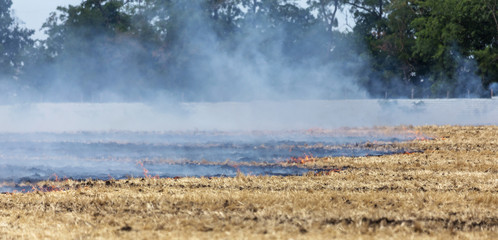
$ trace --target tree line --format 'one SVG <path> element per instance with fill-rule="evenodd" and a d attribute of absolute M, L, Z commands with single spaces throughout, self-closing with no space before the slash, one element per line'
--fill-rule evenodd
<path fill-rule="evenodd" d="M 294 95 L 308 86 L 329 86 L 324 90 L 331 91 L 338 85 L 349 84 L 365 89 L 370 97 L 390 98 L 465 97 L 486 97 L 498 81 L 498 0 L 312 0 L 302 1 L 278 0 L 86 0 L 75 6 L 60 6 L 49 15 L 42 28 L 48 37 L 43 40 L 33 40 L 34 31 L 21 27 L 11 12 L 12 0 L 0 0 L 0 88 L 2 101 L 9 101 L 17 98 L 56 101 L 95 101 L 104 98 L 111 100 L 113 94 L 130 101 L 141 100 L 145 96 L 159 92 L 185 100 L 232 100 L 244 95 L 244 89 L 252 84 L 258 88 L 271 88 L 276 92 L 290 92 Z M 339 20 L 346 14 L 351 22 L 339 25 Z M 263 74 L 267 80 L 261 85 L 254 84 Z M 224 88 L 235 94 L 219 94 L 216 90 Z M 337 73 L 344 77 L 326 84 Z M 320 95 L 320 98 L 334 98 L 338 95 Z M 300 73 L 308 69 L 316 75 Z M 266 99 L 270 95 L 257 95 Z M 252 99 L 252 95 L 241 99 Z"/>

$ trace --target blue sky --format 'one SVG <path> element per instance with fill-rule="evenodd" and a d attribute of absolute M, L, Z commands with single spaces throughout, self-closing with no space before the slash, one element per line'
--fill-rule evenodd
<path fill-rule="evenodd" d="M 25 27 L 36 30 L 37 31 L 34 36 L 36 38 L 45 38 L 44 34 L 39 31 L 42 25 L 48 17 L 51 12 L 55 11 L 57 6 L 66 6 L 70 4 L 73 5 L 79 4 L 82 0 L 17 0 L 12 0 L 13 4 L 12 9 L 15 13 L 15 16 L 22 22 L 23 22 Z"/>

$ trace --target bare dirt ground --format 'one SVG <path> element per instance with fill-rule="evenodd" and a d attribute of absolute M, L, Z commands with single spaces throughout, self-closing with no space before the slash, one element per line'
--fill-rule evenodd
<path fill-rule="evenodd" d="M 408 127 L 419 135 L 434 138 L 430 140 L 420 138 L 409 142 L 385 144 L 372 143 L 372 147 L 402 148 L 423 151 L 414 153 L 363 157 L 340 157 L 305 160 L 305 165 L 320 167 L 348 168 L 344 171 L 288 177 L 238 176 L 234 178 L 190 178 L 168 179 L 139 178 L 123 180 L 42 182 L 38 185 L 53 186 L 67 189 L 63 191 L 0 194 L 0 236 L 4 239 L 167 239 L 292 239 L 367 239 L 371 238 L 396 239 L 418 238 L 445 239 L 498 239 L 498 126 L 465 127 L 453 126 Z"/>

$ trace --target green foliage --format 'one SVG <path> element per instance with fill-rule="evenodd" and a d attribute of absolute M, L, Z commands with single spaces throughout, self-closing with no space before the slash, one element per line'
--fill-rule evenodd
<path fill-rule="evenodd" d="M 391 96 L 408 96 L 409 90 L 414 89 L 419 97 L 428 96 L 437 97 L 460 96 L 471 91 L 473 95 L 484 95 L 482 86 L 486 87 L 490 82 L 497 81 L 496 75 L 496 45 L 498 26 L 494 20 L 496 13 L 496 0 L 423 0 L 359 1 L 351 0 L 346 3 L 350 5 L 356 21 L 354 32 L 361 41 L 365 42 L 367 47 L 364 54 L 370 57 L 373 74 L 364 83 L 374 95 L 382 96 L 382 89 Z M 479 74 L 482 85 L 475 81 L 476 77 L 471 74 Z M 475 60 L 477 60 L 478 65 L 469 69 Z"/>
<path fill-rule="evenodd" d="M 11 77 L 18 76 L 21 69 L 24 63 L 25 51 L 27 47 L 33 44 L 33 40 L 30 38 L 34 32 L 34 31 L 26 29 L 20 27 L 11 14 L 10 9 L 12 4 L 12 0 L 0 0 L 0 76 L 4 76 Z"/>
<path fill-rule="evenodd" d="M 351 6 L 350 10 L 354 15 L 356 22 L 354 29 L 354 33 L 359 40 L 367 45 L 362 54 L 369 56 L 371 64 L 372 73 L 368 77 L 364 78 L 363 83 L 370 91 L 372 95 L 380 97 L 405 97 L 409 95 L 412 87 L 416 80 L 416 69 L 411 56 L 411 49 L 414 43 L 413 30 L 410 25 L 411 22 L 415 16 L 414 7 L 409 0 L 399 0 L 387 1 L 383 0 L 371 1 L 360 1 L 354 0 L 347 3 Z"/>
<path fill-rule="evenodd" d="M 497 30 L 491 14 L 484 1 L 478 0 L 427 0 L 425 1 L 416 1 L 420 8 L 417 17 L 412 23 L 415 30 L 416 42 L 414 49 L 413 56 L 420 60 L 421 64 L 427 68 L 426 73 L 431 80 L 438 86 L 443 86 L 454 95 L 458 95 L 458 77 L 466 69 L 463 69 L 461 58 L 470 61 L 476 57 L 479 63 L 482 80 L 484 84 L 494 81 L 498 81 L 496 78 L 496 70 L 489 69 L 493 64 L 492 56 L 497 46 Z M 432 88 L 437 92 L 438 88 Z"/>
<path fill-rule="evenodd" d="M 57 12 L 53 12 L 43 26 L 48 37 L 42 44 L 39 49 L 52 65 L 47 67 L 53 71 L 46 71 L 47 75 L 43 77 L 54 80 L 54 82 L 46 82 L 50 85 L 55 83 L 56 87 L 68 90 L 69 96 L 60 95 L 61 99 L 69 98 L 71 100 L 91 100 L 98 99 L 102 92 L 107 89 L 117 87 L 129 94 L 138 90 L 143 81 L 135 76 L 140 74 L 136 72 L 130 72 L 127 63 L 131 64 L 142 59 L 141 53 L 133 51 L 142 47 L 132 34 L 139 35 L 133 27 L 131 14 L 127 13 L 124 1 L 118 0 L 87 0 L 76 6 L 58 7 Z M 116 78 L 114 74 L 120 71 L 131 78 Z M 33 71 L 37 71 L 38 66 L 35 62 Z M 45 88 L 53 88 L 54 86 L 45 86 Z M 43 62 L 38 64 L 43 66 Z"/>
<path fill-rule="evenodd" d="M 483 80 L 483 84 L 486 88 L 493 82 L 498 82 L 498 47 L 491 47 L 489 46 L 484 49 L 475 51 L 474 53 L 479 64 L 479 73 Z"/>
<path fill-rule="evenodd" d="M 77 6 L 57 7 L 59 14 L 54 11 L 43 26 L 46 30 L 48 37 L 45 43 L 53 56 L 63 54 L 63 51 L 72 53 L 81 49 L 87 49 L 81 46 L 82 43 L 94 44 L 95 38 L 105 38 L 109 40 L 122 33 L 128 32 L 131 28 L 131 16 L 122 12 L 123 2 L 118 0 L 87 0 Z"/>

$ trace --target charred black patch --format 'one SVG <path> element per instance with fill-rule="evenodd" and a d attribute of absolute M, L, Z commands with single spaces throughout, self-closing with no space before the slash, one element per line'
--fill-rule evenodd
<path fill-rule="evenodd" d="M 370 227 L 377 228 L 381 226 L 395 226 L 404 225 L 414 227 L 414 231 L 418 229 L 421 231 L 423 230 L 421 225 L 423 225 L 430 229 L 435 229 L 462 230 L 491 229 L 498 227 L 498 218 L 490 218 L 483 220 L 479 221 L 465 220 L 453 220 L 446 218 L 430 218 L 408 219 L 403 219 L 399 220 L 392 219 L 385 217 L 377 218 L 373 218 L 363 217 L 363 218 L 356 220 L 349 218 L 330 218 L 323 221 L 323 224 L 328 224 L 332 225 L 345 224 L 347 225 L 360 223 L 368 225 Z"/>
<path fill-rule="evenodd" d="M 121 228 L 119 229 L 122 231 L 132 231 L 133 230 L 131 226 L 126 225 Z"/>

